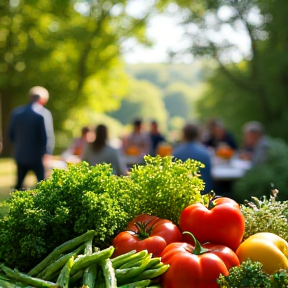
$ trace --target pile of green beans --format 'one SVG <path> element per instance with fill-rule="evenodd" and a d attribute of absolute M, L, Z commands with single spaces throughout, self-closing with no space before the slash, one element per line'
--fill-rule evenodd
<path fill-rule="evenodd" d="M 155 258 L 145 250 L 138 252 L 134 250 L 114 258 L 111 258 L 115 249 L 111 246 L 102 250 L 92 246 L 95 231 L 89 231 L 82 235 L 64 243 L 56 248 L 44 259 L 30 271 L 26 274 L 20 272 L 16 269 L 12 269 L 0 263 L 0 287 L 7 288 L 107 288 L 120 288 L 147 287 L 152 288 L 161 287 L 156 279 L 169 268 L 169 265 L 164 265 L 159 257 Z"/>

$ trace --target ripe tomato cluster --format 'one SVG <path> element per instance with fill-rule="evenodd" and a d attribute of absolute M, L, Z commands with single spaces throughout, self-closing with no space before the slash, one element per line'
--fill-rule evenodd
<path fill-rule="evenodd" d="M 120 233 L 116 236 L 113 242 L 115 249 L 115 256 L 122 254 L 134 249 L 138 251 L 146 249 L 156 257 L 161 256 L 162 262 L 171 266 L 160 278 L 162 288 L 218 288 L 217 279 L 220 273 L 227 276 L 231 267 L 239 265 L 239 260 L 235 252 L 242 240 L 245 226 L 245 220 L 238 203 L 231 199 L 226 197 L 216 198 L 211 198 L 208 205 L 199 203 L 188 206 L 182 211 L 179 221 L 179 227 L 172 223 L 171 221 L 146 214 L 140 215 L 128 223 L 127 230 Z"/>

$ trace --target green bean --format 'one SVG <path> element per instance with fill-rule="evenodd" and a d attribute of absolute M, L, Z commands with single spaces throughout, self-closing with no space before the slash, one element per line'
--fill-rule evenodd
<path fill-rule="evenodd" d="M 124 264 L 117 269 L 124 269 L 134 267 L 140 266 L 142 262 L 143 259 L 138 260 L 137 258 L 136 260 L 132 261 L 130 261 Z"/>
<path fill-rule="evenodd" d="M 83 275 L 84 271 L 82 270 L 78 271 L 77 273 L 70 277 L 69 282 L 69 287 L 73 287 L 71 286 L 73 285 L 79 281 L 80 283 L 80 281 L 83 277 Z M 71 271 L 70 274 L 71 276 Z"/>
<path fill-rule="evenodd" d="M 94 264 L 84 270 L 83 277 L 83 286 L 86 286 L 90 288 L 94 288 L 97 275 L 97 266 L 98 265 Z"/>
<path fill-rule="evenodd" d="M 58 288 L 59 286 L 55 283 L 49 282 L 38 278 L 34 278 L 18 271 L 17 270 L 13 270 L 7 267 L 3 264 L 0 265 L 1 270 L 5 273 L 7 277 L 11 279 L 16 280 L 25 284 L 33 286 L 39 288 Z"/>
<path fill-rule="evenodd" d="M 118 260 L 115 259 L 117 258 L 112 259 L 112 264 L 114 269 L 117 269 L 124 264 L 130 261 L 137 260 L 139 260 L 146 256 L 148 253 L 148 251 L 147 250 L 143 250 L 135 254 L 135 252 L 130 254 L 131 251 L 127 253 L 120 256 L 118 256 Z M 119 257 L 124 256 L 121 258 Z M 135 251 L 134 249 L 133 251 Z"/>
<path fill-rule="evenodd" d="M 166 272 L 169 267 L 169 265 L 164 265 L 161 267 L 156 269 L 152 269 L 146 270 L 132 279 L 135 281 L 139 281 L 142 280 L 155 278 L 161 275 L 165 272 Z"/>
<path fill-rule="evenodd" d="M 74 261 L 74 257 L 72 256 L 67 262 L 66 264 L 61 271 L 58 277 L 56 282 L 59 286 L 61 288 L 68 288 L 69 284 L 70 274 L 71 269 L 73 266 Z"/>
<path fill-rule="evenodd" d="M 97 277 L 95 283 L 95 288 L 106 288 L 105 283 L 104 275 L 103 274 L 103 270 L 101 269 L 97 269 Z"/>
<path fill-rule="evenodd" d="M 157 265 L 163 262 L 161 262 L 161 257 L 154 257 L 156 258 L 152 258 L 148 264 L 146 268 L 147 269 L 151 269 L 153 266 L 153 268 Z"/>
<path fill-rule="evenodd" d="M 97 265 L 95 264 L 91 266 L 86 268 L 84 271 L 82 284 L 84 285 L 82 286 L 86 286 L 89 288 L 94 288 L 95 282 L 97 275 Z M 87 255 L 91 255 L 93 251 L 92 246 L 92 238 L 91 241 L 87 241 L 86 243 L 86 247 L 84 253 Z"/>
<path fill-rule="evenodd" d="M 118 287 L 121 288 L 133 288 L 136 287 L 134 288 L 138 287 L 136 288 L 140 287 L 138 288 L 142 287 L 146 287 L 150 284 L 150 280 L 148 279 L 144 280 L 138 281 L 132 283 L 126 284 Z"/>
<path fill-rule="evenodd" d="M 113 246 L 109 246 L 111 247 L 107 248 L 95 253 L 93 253 L 90 255 L 85 255 L 75 262 L 71 270 L 71 275 L 73 275 L 78 272 L 78 271 L 86 268 L 94 264 L 110 257 L 113 253 L 115 248 Z"/>
<path fill-rule="evenodd" d="M 111 260 L 112 264 L 114 268 L 114 269 L 118 268 L 125 263 L 126 263 L 126 260 L 131 256 L 136 253 L 136 250 L 132 250 L 124 254 L 118 256 L 112 259 Z"/>
<path fill-rule="evenodd" d="M 87 255 L 91 255 L 93 252 L 92 243 L 93 239 L 92 238 L 88 240 L 85 244 L 84 254 Z"/>
<path fill-rule="evenodd" d="M 162 267 L 164 264 L 165 266 L 165 264 L 161 262 L 159 263 L 154 266 L 149 268 L 150 270 L 151 268 L 156 269 Z"/>
<path fill-rule="evenodd" d="M 63 268 L 64 266 L 67 262 L 72 256 L 76 257 L 84 248 L 84 245 L 82 245 L 70 253 L 68 254 L 63 255 L 54 262 L 52 263 L 45 269 L 40 273 L 36 276 L 39 278 L 41 278 L 45 280 L 50 280 L 50 282 L 53 278 L 52 277 L 55 272 Z M 46 271 L 44 275 L 42 277 L 42 273 L 45 271 Z"/>
<path fill-rule="evenodd" d="M 131 282 L 130 279 L 138 275 L 143 272 L 146 268 L 151 258 L 152 254 L 148 254 L 142 261 L 141 265 L 137 267 L 135 267 L 124 269 L 116 269 L 115 273 L 117 280 L 120 283 L 118 284 L 123 284 Z M 145 279 L 141 279 L 139 280 L 143 280 Z"/>
<path fill-rule="evenodd" d="M 7 280 L 5 280 L 1 278 L 0 279 L 0 287 L 3 288 L 22 288 L 22 286 L 17 286 L 16 284 L 12 283 Z"/>
<path fill-rule="evenodd" d="M 117 282 L 114 269 L 112 265 L 112 263 L 110 259 L 108 258 L 101 262 L 101 266 L 102 268 L 105 281 L 105 284 L 106 288 L 117 288 Z"/>
<path fill-rule="evenodd" d="M 81 244 L 94 237 L 95 231 L 91 230 L 93 231 L 88 231 L 80 236 L 68 241 L 57 247 L 43 260 L 31 270 L 28 273 L 29 276 L 34 276 L 38 274 L 43 270 L 50 264 L 56 260 L 60 255 L 68 251 L 70 251 L 74 249 Z"/>

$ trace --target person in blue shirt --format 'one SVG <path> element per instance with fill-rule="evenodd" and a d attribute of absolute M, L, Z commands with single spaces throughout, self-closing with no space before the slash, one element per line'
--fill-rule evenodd
<path fill-rule="evenodd" d="M 158 124 L 156 121 L 152 121 L 151 124 L 150 136 L 151 144 L 151 150 L 150 155 L 155 156 L 156 156 L 157 152 L 157 148 L 158 148 L 160 143 L 165 142 L 165 138 L 160 132 L 158 128 Z"/>
<path fill-rule="evenodd" d="M 200 169 L 200 174 L 201 174 L 200 178 L 205 182 L 205 188 L 202 192 L 202 194 L 206 194 L 212 191 L 212 182 L 213 184 L 211 173 L 211 159 L 208 151 L 206 147 L 202 144 L 200 142 L 199 138 L 200 134 L 199 127 L 195 124 L 186 124 L 183 129 L 182 134 L 183 132 L 183 143 L 176 147 L 173 153 L 174 157 L 183 161 L 184 162 L 189 159 L 193 159 L 199 161 L 205 165 L 205 167 Z"/>
<path fill-rule="evenodd" d="M 9 126 L 9 137 L 13 146 L 14 156 L 17 166 L 17 181 L 15 189 L 19 190 L 23 188 L 22 185 L 27 174 L 30 170 L 34 172 L 39 182 L 45 178 L 45 170 L 44 165 L 52 156 L 55 143 L 53 121 L 52 115 L 50 111 L 44 107 L 48 101 L 49 97 L 49 93 L 46 88 L 39 86 L 30 88 L 29 95 L 30 104 L 17 107 L 12 111 Z"/>

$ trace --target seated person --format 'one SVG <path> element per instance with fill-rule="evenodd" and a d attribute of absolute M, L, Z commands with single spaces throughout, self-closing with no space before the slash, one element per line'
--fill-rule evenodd
<path fill-rule="evenodd" d="M 73 155 L 80 156 L 82 152 L 82 150 L 84 146 L 87 142 L 89 142 L 88 138 L 90 130 L 89 127 L 85 126 L 81 128 L 81 136 L 77 138 L 74 138 L 69 148 L 68 147 L 69 152 Z"/>
<path fill-rule="evenodd" d="M 157 153 L 157 148 L 158 148 L 160 143 L 165 142 L 165 138 L 160 132 L 158 128 L 158 124 L 156 121 L 152 121 L 151 124 L 150 136 L 151 144 L 151 150 L 150 155 L 155 156 Z"/>
<path fill-rule="evenodd" d="M 265 132 L 264 128 L 262 124 L 256 121 L 252 121 L 245 124 L 243 128 L 244 144 L 244 150 L 240 153 L 239 157 L 243 159 L 251 160 L 253 166 L 258 165 L 263 163 L 267 160 L 270 146 L 268 138 L 265 136 Z"/>
<path fill-rule="evenodd" d="M 194 124 L 186 124 L 183 129 L 182 134 L 183 132 L 183 143 L 176 147 L 173 153 L 174 157 L 183 161 L 185 161 L 188 159 L 193 159 L 199 161 L 205 165 L 205 168 L 201 169 L 200 173 L 203 180 L 205 184 L 205 190 L 201 193 L 205 194 L 211 192 L 212 188 L 211 164 L 211 159 L 206 147 L 200 143 L 199 138 L 199 127 Z"/>
<path fill-rule="evenodd" d="M 234 150 L 236 150 L 238 145 L 237 144 L 235 140 L 233 134 L 226 130 L 226 129 L 222 121 L 218 119 L 213 119 L 209 121 L 208 122 L 208 130 L 209 134 L 207 139 L 203 141 L 203 144 L 209 147 L 216 149 L 222 144 L 223 146 L 223 144 L 228 146 Z"/>
<path fill-rule="evenodd" d="M 123 142 L 124 153 L 128 155 L 140 156 L 142 157 L 150 153 L 150 141 L 149 134 L 143 130 L 142 120 L 138 119 L 136 119 L 133 123 L 133 130 L 131 133 Z"/>
<path fill-rule="evenodd" d="M 124 164 L 120 150 L 113 147 L 107 143 L 108 135 L 107 126 L 101 124 L 96 127 L 95 134 L 96 132 L 96 137 L 94 141 L 85 145 L 82 153 L 80 157 L 82 161 L 86 161 L 91 165 L 95 165 L 103 163 L 111 164 L 115 175 L 127 175 L 127 169 L 125 164 Z"/>

